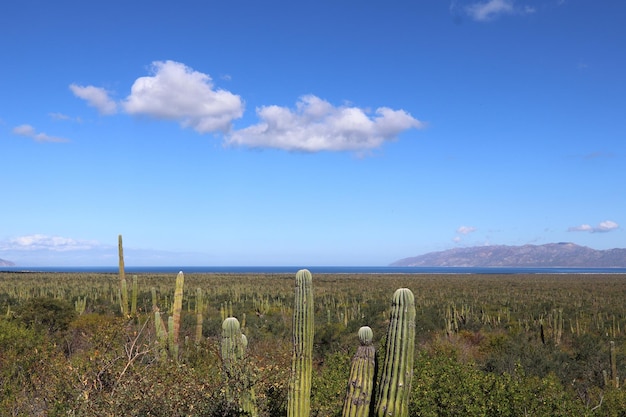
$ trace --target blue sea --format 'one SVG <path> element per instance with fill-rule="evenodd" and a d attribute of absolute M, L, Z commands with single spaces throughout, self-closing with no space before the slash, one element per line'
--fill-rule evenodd
<path fill-rule="evenodd" d="M 498 267 L 402 267 L 380 266 L 302 266 L 153 266 L 125 266 L 125 273 L 161 273 L 166 274 L 182 272 L 191 274 L 196 273 L 269 274 L 295 274 L 299 269 L 308 268 L 312 273 L 345 274 L 626 274 L 626 268 L 536 268 L 532 267 L 526 268 Z M 76 267 L 22 267 L 18 266 L 8 267 L 0 267 L 0 271 L 17 272 L 49 272 L 72 273 L 118 273 L 118 266 Z"/>

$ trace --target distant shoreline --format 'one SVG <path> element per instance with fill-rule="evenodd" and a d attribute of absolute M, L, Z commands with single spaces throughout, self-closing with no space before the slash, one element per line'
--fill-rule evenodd
<path fill-rule="evenodd" d="M 124 271 L 128 274 L 154 273 L 161 274 L 174 274 L 182 271 L 189 274 L 202 273 L 247 274 L 294 274 L 300 269 L 304 268 L 309 269 L 312 273 L 325 274 L 626 274 L 626 268 L 590 268 L 528 267 L 399 267 L 381 266 L 377 267 L 339 266 L 247 266 L 243 267 L 191 266 L 163 266 L 157 267 L 127 266 Z M 110 266 L 90 267 L 0 267 L 0 273 L 118 273 L 118 268 Z"/>

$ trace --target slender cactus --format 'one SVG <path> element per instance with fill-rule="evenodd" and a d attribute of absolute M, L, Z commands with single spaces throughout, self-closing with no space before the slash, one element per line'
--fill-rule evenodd
<path fill-rule="evenodd" d="M 402 288 L 395 291 L 393 296 L 392 307 L 387 335 L 386 355 L 382 371 L 382 378 L 377 391 L 375 417 L 408 417 L 408 405 L 413 373 L 415 338 L 415 322 L 416 312 L 413 292 L 406 288 Z"/>
<path fill-rule="evenodd" d="M 310 401 L 312 369 L 312 353 L 314 330 L 314 310 L 311 272 L 304 269 L 297 272 L 295 286 L 295 298 L 293 316 L 293 342 L 292 367 L 288 393 L 288 417 L 308 417 L 310 413 Z"/>
<path fill-rule="evenodd" d="M 360 344 L 352 360 L 349 382 L 343 408 L 342 417 L 369 417 L 371 398 L 373 389 L 375 369 L 375 348 L 372 344 L 373 334 L 371 327 L 364 326 L 359 329 L 358 333 Z"/>
<path fill-rule="evenodd" d="M 204 308 L 203 303 L 203 293 L 201 288 L 197 288 L 196 293 L 196 324 L 195 339 L 195 343 L 198 344 L 202 342 L 203 313 Z"/>
<path fill-rule="evenodd" d="M 137 315 L 137 308 L 138 286 L 138 279 L 137 275 L 133 275 L 132 287 L 131 296 L 131 308 L 130 313 L 133 317 Z"/>
<path fill-rule="evenodd" d="M 183 298 L 184 276 L 183 272 L 181 270 L 177 276 L 174 296 L 173 313 L 173 343 L 178 344 L 179 340 L 180 324 L 181 320 L 182 304 Z"/>
<path fill-rule="evenodd" d="M 124 258 L 123 249 L 122 237 L 121 233 L 118 237 L 118 254 L 119 266 L 120 288 L 120 306 L 121 312 L 124 317 L 128 317 L 129 313 L 129 307 L 127 282 L 125 276 Z"/>
<path fill-rule="evenodd" d="M 614 341 L 610 341 L 610 373 L 611 383 L 615 388 L 619 388 L 619 378 L 617 373 L 616 354 L 616 349 Z"/>

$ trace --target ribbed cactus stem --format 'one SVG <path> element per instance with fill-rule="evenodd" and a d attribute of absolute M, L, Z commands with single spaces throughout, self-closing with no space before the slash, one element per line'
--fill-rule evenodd
<path fill-rule="evenodd" d="M 179 347 L 177 343 L 175 342 L 174 337 L 174 328 L 175 330 L 174 320 L 173 316 L 169 316 L 171 317 L 168 317 L 168 339 L 169 351 L 172 358 L 178 359 L 178 355 Z"/>
<path fill-rule="evenodd" d="M 242 335 L 238 319 L 234 317 L 228 317 L 223 321 L 222 326 L 221 353 L 222 359 L 225 369 L 229 372 L 236 361 L 242 357 L 244 352 L 244 348 L 242 340 Z"/>
<path fill-rule="evenodd" d="M 342 417 L 368 417 L 370 410 L 370 406 L 375 374 L 375 349 L 372 344 L 373 334 L 372 330 L 369 326 L 364 326 L 359 329 L 358 334 L 360 345 L 352 360 L 350 375 L 342 415 Z"/>
<path fill-rule="evenodd" d="M 156 289 L 155 287 L 151 287 L 151 291 L 152 307 L 152 312 L 160 310 L 158 308 L 158 306 Z"/>
<path fill-rule="evenodd" d="M 312 367 L 312 354 L 314 331 L 314 310 L 311 272 L 304 269 L 297 272 L 295 283 L 295 298 L 293 316 L 293 346 L 291 375 L 289 384 L 287 409 L 289 417 L 308 417 L 310 413 L 310 402 Z"/>
<path fill-rule="evenodd" d="M 386 352 L 380 384 L 377 391 L 375 417 L 407 417 L 409 399 L 413 374 L 415 338 L 415 319 L 416 315 L 414 297 L 413 293 L 408 288 L 402 288 L 395 291 L 393 296 L 389 327 L 388 326 Z"/>
<path fill-rule="evenodd" d="M 238 402 L 240 408 L 248 415 L 252 417 L 258 417 L 258 411 L 255 402 L 255 392 L 251 385 L 249 376 L 244 361 L 246 348 L 249 343 L 245 335 L 241 333 L 241 329 L 239 321 L 234 317 L 228 317 L 223 321 L 222 326 L 221 353 L 226 381 L 226 395 L 228 402 L 234 403 Z M 236 390 L 238 386 L 240 391 Z"/>
<path fill-rule="evenodd" d="M 195 343 L 202 343 L 203 312 L 204 310 L 203 299 L 203 293 L 201 288 L 197 288 L 196 293 L 196 320 Z"/>
<path fill-rule="evenodd" d="M 176 280 L 174 297 L 173 312 L 173 343 L 178 344 L 179 338 L 180 327 L 182 307 L 183 295 L 184 279 L 184 275 L 182 271 L 180 271 L 177 276 Z"/>

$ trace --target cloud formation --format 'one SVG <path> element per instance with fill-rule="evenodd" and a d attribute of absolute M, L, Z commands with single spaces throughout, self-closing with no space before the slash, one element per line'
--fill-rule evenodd
<path fill-rule="evenodd" d="M 534 13 L 535 9 L 529 6 L 522 7 L 515 5 L 514 0 L 488 0 L 486 1 L 479 2 L 468 5 L 464 8 L 465 12 L 473 19 L 477 21 L 482 22 L 494 20 L 503 15 L 526 14 Z"/>
<path fill-rule="evenodd" d="M 460 234 L 466 235 L 473 232 L 477 230 L 475 227 L 469 226 L 460 226 L 457 230 L 456 232 Z"/>
<path fill-rule="evenodd" d="M 127 113 L 134 115 L 144 115 L 160 119 L 173 120 L 177 121 L 184 127 L 190 127 L 200 133 L 220 131 L 227 132 L 230 128 L 233 120 L 242 117 L 244 106 L 240 97 L 228 91 L 214 88 L 211 77 L 206 74 L 194 70 L 181 63 L 170 61 L 156 61 L 151 64 L 153 75 L 139 78 L 135 81 L 131 89 L 131 94 L 123 101 L 123 107 Z"/>
<path fill-rule="evenodd" d="M 68 238 L 56 236 L 51 236 L 40 234 L 33 234 L 9 239 L 0 243 L 0 250 L 7 251 L 23 251 L 46 250 L 60 252 L 82 250 L 87 250 L 94 249 L 100 245 L 94 241 L 84 241 Z"/>
<path fill-rule="evenodd" d="M 584 224 L 577 226 L 569 227 L 567 232 L 581 232 L 600 233 L 604 233 L 612 231 L 619 228 L 619 224 L 609 220 L 607 220 L 602 222 L 597 226 L 594 227 L 588 224 Z"/>
<path fill-rule="evenodd" d="M 136 79 L 132 86 L 130 94 L 121 102 L 115 103 L 104 89 L 92 86 L 85 87 L 72 84 L 70 88 L 76 96 L 84 99 L 103 114 L 114 114 L 119 108 L 127 114 L 176 121 L 183 127 L 189 127 L 200 133 L 222 132 L 225 143 L 232 146 L 243 146 L 253 148 L 273 148 L 294 151 L 314 152 L 323 151 L 366 151 L 380 146 L 387 141 L 394 140 L 401 132 L 413 128 L 421 128 L 425 125 L 403 110 L 396 110 L 386 107 L 379 107 L 373 112 L 356 107 L 346 106 L 337 107 L 313 95 L 307 95 L 300 98 L 294 109 L 273 105 L 257 107 L 258 124 L 232 131 L 232 122 L 243 116 L 244 104 L 241 97 L 228 91 L 215 88 L 209 75 L 196 71 L 181 63 L 169 60 L 152 62 L 151 75 Z"/>
<path fill-rule="evenodd" d="M 107 115 L 115 114 L 117 111 L 117 104 L 114 100 L 110 98 L 108 91 L 102 88 L 93 86 L 80 86 L 76 84 L 71 84 L 69 87 L 74 95 L 86 101 L 88 105 L 97 109 L 100 114 Z"/>
<path fill-rule="evenodd" d="M 37 132 L 33 126 L 27 124 L 23 124 L 13 128 L 12 132 L 17 135 L 31 138 L 38 142 L 49 142 L 58 143 L 69 142 L 69 140 L 64 138 L 52 136 L 46 134 L 41 132 Z"/>
<path fill-rule="evenodd" d="M 368 150 L 381 146 L 384 142 L 393 140 L 404 130 L 424 127 L 422 123 L 403 110 L 395 110 L 385 107 L 380 107 L 371 115 L 361 108 L 344 106 L 336 107 L 328 102 L 313 95 L 308 95 L 300 98 L 294 109 L 273 105 L 257 108 L 257 114 L 261 121 L 257 124 L 234 132 L 226 138 L 227 144 L 257 148 L 274 148 L 292 151 L 314 152 L 323 151 L 361 151 Z"/>

